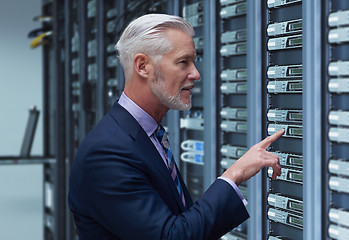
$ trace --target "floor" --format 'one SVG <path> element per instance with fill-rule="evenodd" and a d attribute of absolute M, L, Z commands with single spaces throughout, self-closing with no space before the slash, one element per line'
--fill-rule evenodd
<path fill-rule="evenodd" d="M 43 239 L 43 193 L 42 186 L 43 180 L 42 165 L 0 165 L 0 239 L 9 240 L 26 240 L 31 239 L 39 240 Z"/>

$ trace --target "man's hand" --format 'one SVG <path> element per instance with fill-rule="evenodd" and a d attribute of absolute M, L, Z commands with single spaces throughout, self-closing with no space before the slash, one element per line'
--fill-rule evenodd
<path fill-rule="evenodd" d="M 281 168 L 278 156 L 274 154 L 267 151 L 266 150 L 270 145 L 272 143 L 280 137 L 284 133 L 283 129 L 266 138 L 260 142 L 253 146 L 239 159 L 230 167 L 223 173 L 222 177 L 226 177 L 230 179 L 238 186 L 242 183 L 246 181 L 258 173 L 262 168 L 267 167 L 273 167 L 273 173 L 272 178 L 276 180 L 276 176 L 281 176 Z"/>

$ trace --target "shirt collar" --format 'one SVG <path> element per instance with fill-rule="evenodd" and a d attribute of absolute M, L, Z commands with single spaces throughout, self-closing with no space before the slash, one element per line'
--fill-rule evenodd
<path fill-rule="evenodd" d="M 146 112 L 128 97 L 126 95 L 123 91 L 122 93 L 119 100 L 118 101 L 119 104 L 123 107 L 134 117 L 144 130 L 147 134 L 149 138 L 156 130 L 159 124 Z"/>

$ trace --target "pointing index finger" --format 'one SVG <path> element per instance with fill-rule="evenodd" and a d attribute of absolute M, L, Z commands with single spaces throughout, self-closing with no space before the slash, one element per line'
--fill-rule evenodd
<path fill-rule="evenodd" d="M 280 130 L 272 135 L 269 136 L 257 144 L 260 147 L 265 149 L 269 147 L 271 143 L 272 143 L 276 140 L 283 135 L 285 130 L 283 129 L 281 130 Z"/>

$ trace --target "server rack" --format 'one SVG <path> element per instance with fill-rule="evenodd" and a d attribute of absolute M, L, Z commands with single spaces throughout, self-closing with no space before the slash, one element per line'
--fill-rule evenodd
<path fill-rule="evenodd" d="M 179 117 L 179 131 L 174 130 L 178 146 L 177 150 L 180 154 L 180 169 L 189 191 L 194 201 L 201 197 L 205 190 L 209 187 L 216 177 L 216 109 L 216 66 L 216 38 L 215 34 L 216 28 L 216 3 L 213 1 L 201 1 L 194 0 L 175 2 L 175 7 L 178 2 L 180 10 L 180 14 L 194 26 L 195 33 L 194 40 L 197 53 L 197 58 L 195 64 L 201 75 L 201 79 L 195 83 L 195 88 L 193 89 L 192 110 L 176 113 Z"/>
<path fill-rule="evenodd" d="M 323 166 L 324 178 L 323 182 L 326 187 L 324 197 L 324 208 L 323 213 L 325 225 L 322 234 L 330 239 L 347 239 L 349 231 L 348 210 L 349 210 L 348 169 L 349 137 L 348 123 L 349 98 L 348 79 L 349 73 L 347 69 L 349 57 L 348 20 L 349 1 L 328 1 L 324 7 L 323 23 L 325 27 L 323 47 L 325 51 L 322 63 L 324 80 L 323 85 L 323 127 L 324 125 L 323 140 L 324 147 Z"/>
<path fill-rule="evenodd" d="M 53 74 L 55 66 L 53 60 L 55 52 L 53 44 L 43 45 L 43 62 L 48 64 L 43 69 L 43 99 L 44 97 L 43 106 L 43 133 L 44 141 L 43 152 L 44 156 L 48 156 L 55 157 L 56 148 L 55 147 L 56 142 L 55 133 L 55 123 L 54 118 L 56 106 L 55 103 L 56 98 L 54 74 Z M 44 181 L 43 186 L 43 222 L 44 226 L 43 227 L 44 239 L 54 239 L 55 219 L 56 211 L 54 190 L 55 192 L 55 161 L 52 163 L 44 163 L 43 168 L 43 177 Z M 42 10 L 44 16 L 54 16 L 54 7 L 52 2 L 48 1 L 43 1 Z M 50 23 L 44 22 L 43 26 L 52 28 L 52 31 L 57 31 L 57 27 Z"/>
<path fill-rule="evenodd" d="M 64 143 L 65 135 L 65 100 L 64 95 L 65 87 L 64 76 L 65 72 L 64 57 L 65 40 L 63 36 L 65 31 L 64 26 L 65 26 L 64 11 L 64 1 L 57 1 L 52 3 L 53 27 L 53 32 L 58 36 L 53 38 L 53 58 L 48 61 L 53 64 L 52 75 L 52 79 L 50 79 L 54 87 L 54 112 L 55 116 L 53 120 L 55 131 L 55 138 L 54 147 L 56 162 L 54 166 L 44 167 L 45 176 L 45 180 L 53 177 L 53 187 L 54 191 L 53 194 L 54 198 L 53 205 L 53 218 L 49 214 L 45 214 L 44 224 L 49 219 L 53 219 L 53 223 L 52 226 L 46 225 L 44 232 L 45 238 L 52 239 L 59 239 L 65 237 L 65 222 L 66 206 L 65 201 L 66 197 L 65 182 L 65 155 L 66 147 Z M 44 192 L 44 196 L 48 197 L 47 192 Z M 54 174 L 51 174 L 52 169 Z"/>
<path fill-rule="evenodd" d="M 218 70 L 217 87 L 218 91 L 217 98 L 217 132 L 218 144 L 217 152 L 218 156 L 217 169 L 219 170 L 217 174 L 220 175 L 247 151 L 247 139 L 248 125 L 247 120 L 248 116 L 247 103 L 247 26 L 247 1 L 241 0 L 220 0 L 219 9 L 217 16 L 217 20 L 219 28 L 219 34 L 217 47 L 219 50 L 219 57 L 217 69 Z M 225 236 L 221 239 L 247 239 L 248 228 L 247 227 L 249 221 L 243 223 Z M 249 199 L 247 183 L 242 183 L 239 187 L 245 198 L 249 201 Z"/>
<path fill-rule="evenodd" d="M 283 174 L 275 180 L 271 180 L 272 169 L 267 169 L 265 176 L 268 180 L 264 183 L 263 204 L 263 213 L 265 222 L 263 239 L 279 239 L 283 237 L 290 239 L 303 239 L 303 156 L 302 142 L 303 134 L 302 122 L 303 108 L 302 93 L 303 89 L 302 66 L 302 1 L 267 1 L 262 8 L 262 37 L 263 41 L 262 50 L 262 98 L 264 103 L 261 107 L 263 125 L 262 134 L 263 138 L 276 132 L 281 129 L 285 129 L 283 136 L 270 146 L 270 150 L 279 156 Z"/>
<path fill-rule="evenodd" d="M 77 14 L 77 2 L 64 1 L 65 15 L 65 33 L 64 31 L 65 39 L 65 74 L 64 78 L 65 86 L 65 103 L 68 107 L 65 112 L 65 120 L 68 124 L 66 125 L 65 134 L 66 158 L 68 161 L 65 169 L 66 171 L 65 176 L 61 176 L 61 178 L 65 178 L 65 193 L 67 194 L 69 174 L 70 168 L 75 152 L 74 150 L 78 143 L 78 125 L 77 123 L 79 118 L 78 111 L 80 105 L 78 99 L 81 91 L 80 88 L 79 77 L 77 69 L 77 59 L 79 55 L 79 38 Z M 65 208 L 65 220 L 66 232 L 62 233 L 63 236 L 58 237 L 56 232 L 53 238 L 54 239 L 66 238 L 67 239 L 74 239 L 75 228 L 72 217 L 69 212 L 69 208 Z"/>
<path fill-rule="evenodd" d="M 118 74 L 120 66 L 119 62 L 116 57 L 116 52 L 115 45 L 117 36 L 116 35 L 116 31 L 120 31 L 120 27 L 123 19 L 121 17 L 123 6 L 115 1 L 110 0 L 108 1 L 98 1 L 98 11 L 97 15 L 98 21 L 98 31 L 97 48 L 98 46 L 97 56 L 99 65 L 98 72 L 98 79 L 104 81 L 98 81 L 99 85 L 99 89 L 98 93 L 100 94 L 97 98 L 98 103 L 97 112 L 99 109 L 98 115 L 100 119 L 111 107 L 116 98 L 120 96 L 123 85 L 122 74 L 120 77 Z"/>
<path fill-rule="evenodd" d="M 195 83 L 195 88 L 193 89 L 192 106 L 190 110 L 179 113 L 180 117 L 179 145 L 180 147 L 180 167 L 183 177 L 183 178 L 194 201 L 201 197 L 204 191 L 204 166 L 206 163 L 204 155 L 204 102 L 203 86 L 205 79 L 203 72 L 205 52 L 203 46 L 205 42 L 204 30 L 203 26 L 205 22 L 204 11 L 205 7 L 203 1 L 181 1 L 181 15 L 194 27 L 195 33 L 195 45 L 197 49 L 197 58 L 195 64 L 196 67 L 201 74 L 201 79 Z"/>

